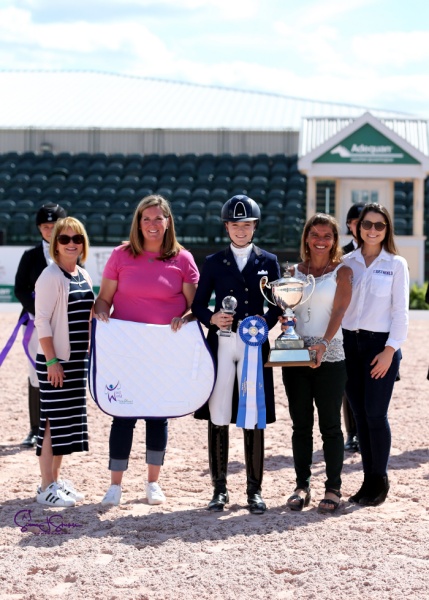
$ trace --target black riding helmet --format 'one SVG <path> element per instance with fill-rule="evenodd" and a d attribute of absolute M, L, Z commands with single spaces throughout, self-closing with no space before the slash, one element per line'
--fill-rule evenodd
<path fill-rule="evenodd" d="M 58 219 L 65 218 L 67 215 L 65 209 L 58 204 L 51 203 L 47 203 L 41 207 L 38 211 L 36 215 L 36 225 L 39 226 L 44 223 L 55 223 Z"/>
<path fill-rule="evenodd" d="M 223 206 L 221 212 L 221 219 L 225 222 L 256 221 L 256 228 L 258 226 L 261 215 L 260 209 L 257 203 L 252 199 L 245 195 L 236 195 L 229 199 Z"/>

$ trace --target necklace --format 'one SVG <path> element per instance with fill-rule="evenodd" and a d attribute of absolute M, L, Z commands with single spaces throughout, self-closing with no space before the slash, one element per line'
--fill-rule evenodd
<path fill-rule="evenodd" d="M 65 273 L 70 276 L 70 280 L 80 286 L 84 283 L 84 281 L 81 277 L 80 271 L 78 269 L 77 276 L 72 274 L 68 269 L 59 264 L 60 269 Z"/>
<path fill-rule="evenodd" d="M 307 309 L 307 314 L 308 318 L 303 322 L 307 323 L 310 321 L 311 317 L 311 298 L 310 300 Z M 330 258 L 329 260 L 320 276 L 317 277 L 321 278 L 325 273 L 327 269 L 331 262 Z M 307 273 L 307 277 L 310 274 L 311 262 L 309 261 Z"/>
<path fill-rule="evenodd" d="M 83 282 L 80 277 L 80 273 L 79 270 L 77 276 L 70 274 L 71 278 L 71 280 L 75 283 L 76 283 L 80 286 L 81 286 Z"/>
<path fill-rule="evenodd" d="M 322 272 L 321 275 L 320 275 L 316 277 L 321 277 L 325 274 L 326 270 L 330 264 L 331 262 L 330 258 L 329 260 Z M 311 274 L 310 273 L 311 263 L 309 260 L 307 275 Z"/>

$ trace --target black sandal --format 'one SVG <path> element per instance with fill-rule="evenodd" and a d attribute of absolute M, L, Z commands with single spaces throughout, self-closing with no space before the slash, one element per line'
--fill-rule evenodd
<path fill-rule="evenodd" d="M 335 512 L 339 508 L 340 504 L 340 500 L 342 496 L 341 492 L 332 488 L 326 488 L 325 493 L 331 493 L 335 495 L 339 498 L 338 502 L 331 499 L 325 499 L 321 500 L 318 506 L 317 512 L 320 514 L 330 514 Z"/>
<path fill-rule="evenodd" d="M 289 497 L 286 504 L 287 507 L 294 511 L 302 511 L 305 506 L 306 508 L 309 504 L 311 499 L 311 492 L 310 488 L 295 488 L 294 492 L 301 490 L 305 492 L 305 498 L 296 493 Z"/>

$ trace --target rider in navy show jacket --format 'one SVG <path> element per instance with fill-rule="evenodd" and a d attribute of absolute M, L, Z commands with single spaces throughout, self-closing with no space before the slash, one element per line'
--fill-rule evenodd
<path fill-rule="evenodd" d="M 270 330 L 276 324 L 282 311 L 272 304 L 264 314 L 264 298 L 260 289 L 260 281 L 265 275 L 270 282 L 280 278 L 280 269 L 276 256 L 254 245 L 252 240 L 260 218 L 260 210 L 256 202 L 244 195 L 236 195 L 223 205 L 221 216 L 232 243 L 227 248 L 206 258 L 192 306 L 192 312 L 208 329 L 207 341 L 217 366 L 217 377 L 214 389 L 208 402 L 194 414 L 196 418 L 208 420 L 208 441 L 210 473 L 214 490 L 213 496 L 207 507 L 209 511 L 221 511 L 229 500 L 227 488 L 227 477 L 229 434 L 229 422 L 236 423 L 238 406 L 238 381 L 244 360 L 245 346 L 237 331 L 240 321 L 248 317 L 259 315 L 264 318 Z M 264 457 L 264 429 L 256 426 L 243 429 L 245 452 L 248 510 L 254 514 L 261 514 L 267 509 L 261 495 Z M 271 368 L 263 368 L 266 416 L 266 423 L 275 422 L 273 374 Z M 226 296 L 233 296 L 237 302 L 233 318 L 222 311 L 222 302 Z M 263 363 L 268 359 L 269 345 L 268 339 L 262 346 Z M 233 334 L 229 337 L 218 337 L 218 332 L 230 326 Z M 215 296 L 214 312 L 209 307 L 213 292 Z"/>
<path fill-rule="evenodd" d="M 192 307 L 192 312 L 208 329 L 207 341 L 211 350 L 216 364 L 219 338 L 217 334 L 218 327 L 209 323 L 212 315 L 221 309 L 223 297 L 234 296 L 237 301 L 236 313 L 233 318 L 232 331 L 236 331 L 238 322 L 249 316 L 259 315 L 265 317 L 269 330 L 276 325 L 281 311 L 277 306 L 269 305 L 268 311 L 264 313 L 264 298 L 259 287 L 261 278 L 266 275 L 269 281 L 275 281 L 281 277 L 279 265 L 276 256 L 254 245 L 248 261 L 241 273 L 238 268 L 230 247 L 215 254 L 208 256 L 205 261 Z M 271 369 L 265 368 L 264 373 L 264 385 L 267 414 L 267 423 L 273 423 L 275 419 L 273 373 Z M 208 403 L 195 413 L 196 418 L 209 419 Z M 235 424 L 238 400 L 235 393 L 231 422 Z M 262 347 L 264 362 L 268 359 L 269 349 L 268 340 Z M 215 305 L 213 311 L 208 308 L 213 291 L 215 295 Z"/>

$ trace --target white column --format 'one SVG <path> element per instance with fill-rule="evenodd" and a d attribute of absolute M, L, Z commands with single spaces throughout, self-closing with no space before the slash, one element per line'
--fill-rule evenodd
<path fill-rule="evenodd" d="M 316 213 L 316 178 L 308 176 L 307 179 L 307 190 L 306 213 L 306 220 L 307 220 Z"/>

